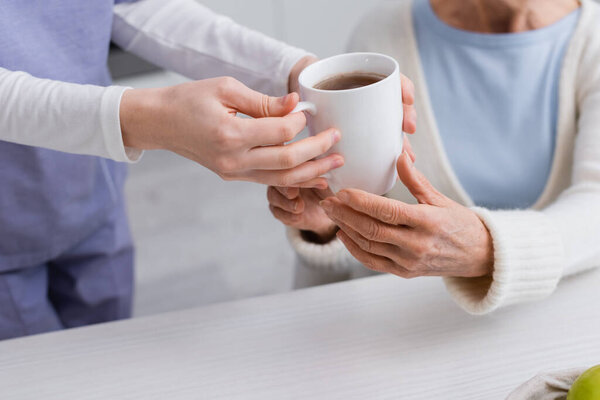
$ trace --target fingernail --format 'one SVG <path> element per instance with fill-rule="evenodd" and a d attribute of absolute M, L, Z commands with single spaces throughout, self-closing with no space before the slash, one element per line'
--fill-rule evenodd
<path fill-rule="evenodd" d="M 293 210 L 295 213 L 298 209 L 299 205 L 299 201 L 294 201 Z"/>
<path fill-rule="evenodd" d="M 341 132 L 335 129 L 332 135 L 334 144 L 338 142 L 341 138 Z"/>
<path fill-rule="evenodd" d="M 280 98 L 279 99 L 280 104 L 283 106 L 285 106 L 286 105 L 288 100 L 292 94 L 289 94 Z"/>
<path fill-rule="evenodd" d="M 342 191 L 338 193 L 337 196 L 342 202 L 347 203 L 349 200 L 349 196 L 347 192 L 343 191 Z"/>
<path fill-rule="evenodd" d="M 409 154 L 411 160 L 413 164 L 414 164 L 416 160 L 416 156 L 412 150 Z"/>
<path fill-rule="evenodd" d="M 331 212 L 333 208 L 333 206 L 331 202 L 327 200 L 324 200 L 320 202 L 320 206 L 327 212 Z"/>
<path fill-rule="evenodd" d="M 338 168 L 344 165 L 344 159 L 340 157 L 335 157 L 332 163 L 333 168 Z"/>

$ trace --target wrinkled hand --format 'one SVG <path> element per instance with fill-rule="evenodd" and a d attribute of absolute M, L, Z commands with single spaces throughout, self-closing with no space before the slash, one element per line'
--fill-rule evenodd
<path fill-rule="evenodd" d="M 303 231 L 312 232 L 317 242 L 321 243 L 325 243 L 330 241 L 334 238 L 337 231 L 337 227 L 325 213 L 319 204 L 324 199 L 334 194 L 328 189 L 306 189 L 279 187 L 274 187 L 270 186 L 267 191 L 267 196 L 271 212 L 276 218 L 286 225 Z"/>
<path fill-rule="evenodd" d="M 406 278 L 412 278 L 421 276 L 478 277 L 491 274 L 493 269 L 493 251 L 491 237 L 484 224 L 474 212 L 439 193 L 415 167 L 408 154 L 404 153 L 400 158 L 397 165 L 400 178 L 420 204 L 412 205 L 356 190 L 344 190 L 320 203 L 326 213 L 341 229 L 337 235 L 354 257 L 367 267 L 376 271 L 394 274 Z"/>
<path fill-rule="evenodd" d="M 135 89 L 125 91 L 121 103 L 120 115 L 123 139 L 126 146 L 141 149 L 166 149 L 190 159 L 210 169 L 226 180 L 241 180 L 280 186 L 323 187 L 327 182 L 320 176 L 332 169 L 340 167 L 343 163 L 341 156 L 333 155 L 315 160 L 340 139 L 340 133 L 331 129 L 309 138 L 285 145 L 306 127 L 306 119 L 303 113 L 289 114 L 299 102 L 298 94 L 294 93 L 282 98 L 273 98 L 254 91 L 232 78 L 216 78 L 159 89 Z M 237 117 L 238 112 L 255 118 L 251 119 Z"/>

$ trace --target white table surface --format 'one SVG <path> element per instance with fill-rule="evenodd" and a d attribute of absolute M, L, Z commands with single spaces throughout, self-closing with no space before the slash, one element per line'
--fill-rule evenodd
<path fill-rule="evenodd" d="M 203 308 L 8 341 L 0 342 L 0 399 L 274 399 L 300 398 L 351 399 L 502 399 L 515 387 L 540 371 L 600 364 L 600 272 L 593 272 L 563 281 L 555 294 L 545 301 L 508 308 L 484 317 L 469 316 L 452 304 L 440 280 L 432 278 L 408 281 L 389 276 L 382 276 L 273 296 L 215 305 Z"/>

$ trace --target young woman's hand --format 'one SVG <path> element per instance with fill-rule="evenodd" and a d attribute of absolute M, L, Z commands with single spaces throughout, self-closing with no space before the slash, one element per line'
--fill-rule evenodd
<path fill-rule="evenodd" d="M 297 187 L 323 187 L 326 183 L 323 174 L 342 165 L 343 161 L 339 155 L 332 155 L 316 160 L 340 139 L 340 133 L 331 128 L 315 136 L 289 144 L 305 127 L 306 119 L 303 113 L 289 114 L 299 102 L 298 94 L 293 93 L 281 98 L 273 98 L 254 91 L 232 78 L 215 78 L 159 89 L 141 89 L 127 90 L 122 97 L 120 114 L 123 139 L 126 146 L 141 149 L 166 149 L 190 159 L 210 169 L 226 180 L 252 181 L 269 185 Z M 237 117 L 238 113 L 247 114 L 255 119 Z"/>
<path fill-rule="evenodd" d="M 402 181 L 420 204 L 412 205 L 356 190 L 344 190 L 320 203 L 326 213 L 340 228 L 337 235 L 354 257 L 371 269 L 408 278 L 423 276 L 478 277 L 489 275 L 493 272 L 493 249 L 491 236 L 484 224 L 474 212 L 439 193 L 415 167 L 406 151 L 398 160 L 398 172 Z"/>

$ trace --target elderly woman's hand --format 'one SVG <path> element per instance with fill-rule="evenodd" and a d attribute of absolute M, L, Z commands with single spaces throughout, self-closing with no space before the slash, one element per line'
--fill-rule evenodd
<path fill-rule="evenodd" d="M 493 252 L 491 236 L 483 223 L 474 212 L 439 193 L 415 167 L 408 154 L 404 152 L 397 165 L 400 178 L 420 204 L 412 205 L 356 190 L 344 190 L 320 203 L 326 213 L 341 229 L 337 235 L 351 253 L 368 268 L 381 272 L 390 273 L 406 278 L 423 276 L 478 277 L 491 274 L 493 270 Z"/>
<path fill-rule="evenodd" d="M 324 199 L 334 194 L 328 189 L 305 189 L 285 187 L 271 187 L 266 191 L 270 209 L 275 218 L 276 218 L 286 225 L 303 231 L 312 233 L 312 238 L 314 242 L 323 243 L 329 242 L 334 238 L 337 231 L 337 227 L 325 213 L 319 204 Z"/>

